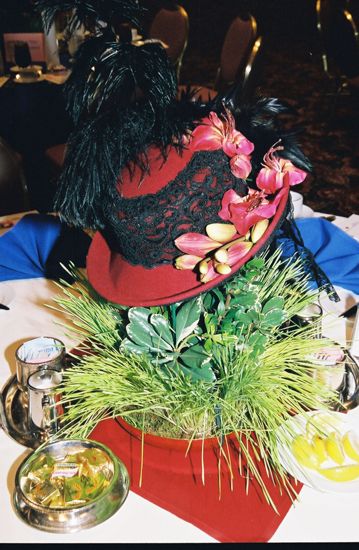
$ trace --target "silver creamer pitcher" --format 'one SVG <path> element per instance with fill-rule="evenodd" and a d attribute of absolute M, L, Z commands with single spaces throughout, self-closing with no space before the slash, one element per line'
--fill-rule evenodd
<path fill-rule="evenodd" d="M 61 401 L 61 394 L 59 391 L 59 386 L 62 381 L 62 374 L 52 369 L 42 369 L 32 374 L 27 381 L 29 401 L 29 424 L 37 429 L 43 430 L 48 435 L 54 434 L 58 431 L 64 410 Z"/>

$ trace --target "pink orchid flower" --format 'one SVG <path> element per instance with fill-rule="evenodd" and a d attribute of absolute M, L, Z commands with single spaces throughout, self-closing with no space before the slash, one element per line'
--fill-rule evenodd
<path fill-rule="evenodd" d="M 176 247 L 183 252 L 190 255 L 200 256 L 202 258 L 208 253 L 222 246 L 222 243 L 216 241 L 205 235 L 198 233 L 191 232 L 183 234 L 174 241 Z"/>
<path fill-rule="evenodd" d="M 248 241 L 243 241 L 241 242 L 237 242 L 228 248 L 228 256 L 227 263 L 231 266 L 233 265 L 247 254 L 254 244 Z"/>
<path fill-rule="evenodd" d="M 227 248 L 228 253 L 228 257 L 226 262 L 226 266 L 230 268 L 238 261 L 245 256 L 246 256 L 253 245 L 253 243 L 246 241 L 236 242 L 231 246 Z M 219 269 L 215 261 L 210 261 L 208 267 L 208 271 L 200 276 L 201 283 L 206 283 L 218 277 L 220 273 L 215 269 Z M 228 270 L 231 272 L 231 269 Z"/>
<path fill-rule="evenodd" d="M 224 195 L 222 201 L 222 208 L 218 214 L 223 220 L 232 222 L 237 229 L 237 233 L 241 236 L 245 235 L 251 227 L 261 220 L 271 218 L 275 213 L 284 191 L 279 192 L 271 202 L 266 198 L 266 194 L 262 191 L 257 191 L 250 188 L 247 196 L 241 197 L 233 190 L 228 190 Z"/>
<path fill-rule="evenodd" d="M 193 270 L 199 262 L 201 262 L 203 258 L 200 256 L 185 254 L 175 259 L 175 266 L 177 269 L 186 270 Z"/>
<path fill-rule="evenodd" d="M 174 243 L 178 249 L 185 253 L 184 255 L 176 258 L 175 261 L 175 267 L 178 269 L 193 269 L 211 252 L 222 247 L 222 245 L 237 236 L 235 228 L 232 224 L 212 224 L 208 227 L 215 225 L 221 225 L 226 227 L 227 231 L 221 234 L 217 229 L 218 236 L 218 240 L 202 234 L 193 232 L 186 233 L 175 239 Z M 210 235 L 215 232 L 215 230 L 208 231 Z M 229 228 L 233 228 L 233 231 L 228 231 Z"/>
<path fill-rule="evenodd" d="M 175 268 L 183 270 L 189 269 L 193 270 L 205 257 L 209 253 L 222 246 L 222 243 L 214 240 L 207 236 L 199 233 L 189 232 L 178 237 L 174 242 L 178 249 L 185 253 L 185 254 L 175 259 Z"/>
<path fill-rule="evenodd" d="M 209 123 L 197 126 L 192 133 L 194 150 L 217 150 L 223 148 L 224 152 L 230 157 L 237 155 L 250 155 L 254 149 L 254 144 L 247 139 L 243 134 L 235 129 L 235 125 L 234 118 L 230 111 L 226 110 L 226 114 L 222 121 L 215 112 L 211 112 L 208 117 Z"/>
<path fill-rule="evenodd" d="M 259 172 L 256 181 L 258 188 L 264 191 L 268 194 L 273 194 L 278 190 L 283 188 L 283 187 L 296 185 L 304 181 L 307 175 L 306 172 L 294 166 L 291 161 L 275 156 L 276 151 L 283 149 L 283 146 L 272 146 L 263 158 L 262 168 Z"/>
<path fill-rule="evenodd" d="M 209 224 L 206 228 L 208 235 L 217 236 L 218 240 L 202 234 L 191 232 L 182 235 L 175 240 L 175 245 L 185 254 L 175 259 L 175 268 L 182 270 L 191 270 L 198 269 L 201 282 L 206 283 L 221 275 L 231 273 L 231 266 L 248 253 L 254 243 L 246 241 L 238 235 L 233 224 Z"/>
<path fill-rule="evenodd" d="M 231 158 L 230 163 L 230 167 L 232 172 L 235 177 L 242 179 L 247 179 L 247 178 L 251 172 L 252 168 L 249 156 L 240 154 L 242 155 L 236 155 Z"/>

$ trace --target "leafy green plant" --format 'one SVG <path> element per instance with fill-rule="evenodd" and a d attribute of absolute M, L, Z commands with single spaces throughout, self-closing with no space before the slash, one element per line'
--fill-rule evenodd
<path fill-rule="evenodd" d="M 213 381 L 215 377 L 210 364 L 211 357 L 206 352 L 200 342 L 200 337 L 196 335 L 201 313 L 201 298 L 172 306 L 170 315 L 166 317 L 160 313 L 153 313 L 147 308 L 130 308 L 128 315 L 129 322 L 126 327 L 127 338 L 121 342 L 121 349 L 138 354 L 144 354 L 150 357 L 153 363 L 173 371 L 181 370 L 184 374 L 188 375 L 194 380 L 202 380 Z"/>
<path fill-rule="evenodd" d="M 117 342 L 121 339 L 123 332 L 123 321 L 122 308 L 116 304 L 111 303 L 100 296 L 91 286 L 81 270 L 77 269 L 74 265 L 70 264 L 68 268 L 64 268 L 74 280 L 74 284 L 71 284 L 64 280 L 58 285 L 62 292 L 54 301 L 58 306 L 48 305 L 51 309 L 63 312 L 65 311 L 71 320 L 71 326 L 64 324 L 65 329 L 70 333 L 74 333 L 78 337 L 89 344 L 82 343 L 82 347 L 91 348 L 95 350 L 115 346 Z"/>
<path fill-rule="evenodd" d="M 83 333 L 84 337 L 95 350 L 104 346 L 116 346 L 128 353 L 144 354 L 163 372 L 181 372 L 186 375 L 195 383 L 201 380 L 214 381 L 218 374 L 215 357 L 218 353 L 218 346 L 226 346 L 238 350 L 249 349 L 253 360 L 264 351 L 272 334 L 282 329 L 282 324 L 313 299 L 312 293 L 305 290 L 306 278 L 303 274 L 299 260 L 284 262 L 280 259 L 281 252 L 277 251 L 269 258 L 263 255 L 248 262 L 232 280 L 193 299 L 168 306 L 127 308 L 106 301 L 93 290 L 82 273 L 71 267 L 69 272 L 76 281 L 75 287 L 63 282 L 65 298 L 59 298 L 57 302 L 62 310 L 68 310 L 79 334 Z"/>
<path fill-rule="evenodd" d="M 215 437 L 221 442 L 229 432 L 237 434 L 241 453 L 248 462 L 248 475 L 257 478 L 268 501 L 270 497 L 248 448 L 240 443 L 242 434 L 257 457 L 287 489 L 285 473 L 278 456 L 278 445 L 285 442 L 278 433 L 278 427 L 293 414 L 320 407 L 325 408 L 335 401 L 335 393 L 321 382 L 324 378 L 313 376 L 318 368 L 313 355 L 325 346 L 334 344 L 328 339 L 316 339 L 317 325 L 300 329 L 287 326 L 293 316 L 316 298 L 316 293 L 306 288 L 307 280 L 299 260 L 282 262 L 279 251 L 270 257 L 263 255 L 247 263 L 232 280 L 189 301 L 166 306 L 146 308 L 121 308 L 96 296 L 88 283 L 79 277 L 74 291 L 67 286 L 63 287 L 65 296 L 56 299 L 59 309 L 67 313 L 76 330 L 88 343 L 86 355 L 64 373 L 63 393 L 66 409 L 64 429 L 57 435 L 67 437 L 87 437 L 98 422 L 107 417 L 120 416 L 139 429 L 162 436 L 189 439 Z M 71 272 L 76 279 L 76 269 Z"/>
<path fill-rule="evenodd" d="M 277 251 L 271 258 L 265 260 L 264 256 L 253 259 L 242 268 L 237 276 L 220 288 L 215 289 L 206 293 L 203 303 L 205 308 L 204 321 L 207 333 L 207 339 L 204 345 L 207 352 L 211 352 L 214 346 L 220 344 L 228 346 L 232 344 L 238 349 L 245 347 L 250 347 L 253 358 L 263 353 L 271 335 L 282 328 L 283 323 L 289 319 L 313 299 L 313 293 L 305 289 L 307 280 L 302 271 L 299 260 L 290 263 L 279 261 L 281 251 Z"/>
<path fill-rule="evenodd" d="M 287 442 L 278 433 L 278 427 L 294 413 L 300 413 L 310 409 L 325 408 L 327 403 L 333 400 L 334 392 L 313 376 L 316 367 L 310 356 L 323 346 L 323 342 L 313 337 L 314 331 L 313 327 L 306 327 L 294 336 L 290 335 L 283 339 L 274 338 L 267 347 L 260 361 L 252 361 L 249 352 L 237 352 L 222 345 L 215 355 L 216 367 L 220 374 L 214 382 L 199 380 L 195 385 L 190 377 L 181 372 L 165 373 L 149 360 L 147 354 L 132 354 L 131 358 L 120 350 L 108 348 L 81 358 L 77 365 L 65 371 L 63 389 L 65 412 L 65 424 L 58 437 L 82 438 L 88 436 L 99 421 L 105 418 L 119 416 L 139 429 L 165 437 L 184 438 L 190 440 L 208 437 L 218 437 L 220 441 L 229 433 L 246 436 L 249 446 L 240 448 L 245 460 L 250 460 L 251 450 L 273 473 L 277 480 L 286 483 L 285 472 L 278 456 L 278 446 Z M 256 462 L 249 462 L 248 475 L 257 478 L 267 498 L 265 482 L 261 479 Z"/>

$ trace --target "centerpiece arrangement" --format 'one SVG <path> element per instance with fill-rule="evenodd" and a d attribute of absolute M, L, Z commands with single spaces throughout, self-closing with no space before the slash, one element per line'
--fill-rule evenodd
<path fill-rule="evenodd" d="M 132 489 L 139 494 L 194 523 L 220 540 L 267 540 L 281 521 L 302 486 L 289 478 L 280 453 L 281 448 L 300 444 L 295 424 L 285 431 L 280 428 L 295 415 L 319 409 L 328 410 L 338 399 L 337 393 L 323 382 L 326 368 L 318 359 L 324 347 L 337 347 L 329 340 L 316 338 L 320 322 L 302 327 L 296 325 L 296 314 L 316 298 L 317 293 L 306 287 L 308 281 L 299 258 L 293 262 L 282 259 L 280 250 L 272 254 L 264 253 L 245 264 L 230 281 L 187 301 L 159 307 L 125 307 L 104 299 L 93 289 L 84 275 L 74 268 L 70 269 L 76 285 L 62 284 L 63 295 L 56 299 L 56 307 L 67 313 L 84 342 L 74 355 L 75 364 L 64 372 L 63 397 L 66 413 L 59 437 L 82 438 L 91 437 L 107 444 L 123 459 L 132 475 Z M 188 502 L 192 499 L 205 506 L 204 519 L 198 509 L 189 511 Z M 311 457 L 302 443 L 298 456 Z M 314 422 L 314 433 L 321 434 L 321 426 Z M 258 524 L 254 519 L 259 512 L 264 520 Z"/>
<path fill-rule="evenodd" d="M 65 416 L 64 434 L 74 437 L 87 437 L 101 419 L 118 416 L 144 432 L 170 438 L 190 440 L 217 437 L 221 443 L 227 434 L 245 434 L 247 444 L 256 449 L 263 462 L 285 480 L 284 470 L 277 458 L 277 428 L 295 413 L 330 406 L 336 399 L 335 392 L 325 385 L 318 374 L 326 369 L 317 358 L 324 346 L 335 345 L 326 339 L 317 339 L 318 323 L 301 327 L 295 323 L 296 315 L 315 298 L 316 293 L 305 287 L 308 277 L 304 274 L 300 261 L 290 262 L 281 260 L 281 252 L 270 255 L 262 255 L 249 261 L 232 280 L 195 298 L 167 306 L 149 307 L 122 307 L 99 296 L 80 272 L 73 268 L 70 273 L 76 280 L 76 286 L 63 284 L 63 297 L 56 298 L 57 306 L 67 313 L 83 339 L 80 358 L 75 354 L 76 364 L 64 372 L 64 403 L 70 405 Z M 254 462 L 248 466 L 251 474 L 258 476 Z M 246 459 L 251 457 L 247 447 L 240 449 Z"/>
<path fill-rule="evenodd" d="M 252 105 L 238 105 L 235 88 L 209 103 L 194 99 L 190 91 L 178 99 L 176 78 L 162 45 L 151 41 L 139 45 L 119 42 L 114 21 L 126 19 L 137 26 L 140 12 L 137 1 L 114 1 L 65 2 L 75 8 L 72 24 L 91 17 L 99 32 L 80 47 L 67 85 L 68 109 L 76 126 L 69 140 L 55 207 L 66 222 L 96 231 L 87 257 L 87 276 L 70 267 L 75 286 L 64 285 L 56 306 L 67 313 L 84 341 L 73 365 L 65 371 L 63 384 L 64 424 L 59 437 L 89 437 L 105 443 L 122 458 L 131 476 L 131 489 L 202 528 L 221 541 L 269 540 L 301 488 L 287 475 L 280 456 L 281 446 L 290 446 L 297 433 L 293 430 L 280 431 L 280 427 L 294 415 L 317 409 L 329 410 L 338 394 L 325 384 L 321 373 L 326 367 L 320 359 L 323 348 L 336 345 L 318 337 L 318 325 L 300 326 L 295 316 L 331 285 L 303 245 L 291 215 L 290 187 L 302 182 L 311 166 L 291 135 L 280 128 L 277 116 L 286 109 L 275 99 L 262 99 Z M 63 2 L 37 1 L 48 23 Z M 313 291 L 313 276 L 320 287 Z"/>

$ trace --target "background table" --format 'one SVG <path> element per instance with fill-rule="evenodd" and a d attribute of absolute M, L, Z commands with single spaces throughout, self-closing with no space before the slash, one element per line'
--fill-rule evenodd
<path fill-rule="evenodd" d="M 45 151 L 51 146 L 66 142 L 73 125 L 65 109 L 65 101 L 63 95 L 63 86 L 44 81 L 27 84 L 17 84 L 10 80 L 0 88 L 0 136 L 16 151 L 21 155 L 31 206 L 45 212 L 51 209 L 56 188 L 55 183 L 51 181 L 52 176 L 51 169 L 46 160 Z"/>
<path fill-rule="evenodd" d="M 153 542 L 216 542 L 212 538 L 202 531 L 131 492 L 121 509 L 112 517 L 101 525 L 78 533 L 62 535 L 46 533 L 30 527 L 24 523 L 16 516 L 12 503 L 15 473 L 20 463 L 30 451 L 19 445 L 0 429 L 0 489 L 1 517 L 0 542 L 8 543 L 29 542 L 69 543 L 106 542 L 118 543 L 132 542 L 136 543 Z M 0 385 L 3 386 L 11 374 L 15 373 L 15 350 L 25 340 L 42 335 L 54 336 L 63 340 L 68 350 L 77 343 L 76 339 L 68 334 L 63 325 L 65 321 L 63 315 L 46 307 L 60 291 L 53 281 L 43 279 L 30 279 L 0 283 L 0 297 L 5 288 L 13 294 L 9 311 L 0 311 Z M 273 542 L 351 542 L 359 540 L 359 523 L 357 519 L 358 494 L 321 493 L 305 486 L 300 494 L 300 500 L 289 512 L 271 540 Z M 325 301 L 325 308 L 333 308 L 333 313 L 329 313 L 324 320 L 324 333 L 344 343 L 351 338 L 352 324 L 336 317 L 339 312 L 338 305 L 334 306 Z M 354 298 L 342 289 L 338 289 L 346 304 Z M 348 413 L 359 421 L 359 407 Z"/>

